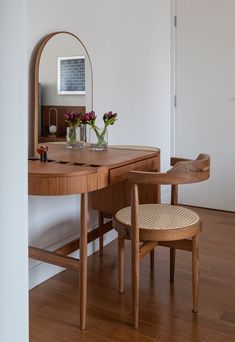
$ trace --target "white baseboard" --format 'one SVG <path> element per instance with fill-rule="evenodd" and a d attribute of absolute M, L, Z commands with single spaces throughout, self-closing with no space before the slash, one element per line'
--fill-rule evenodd
<path fill-rule="evenodd" d="M 46 263 L 33 260 L 30 260 L 29 267 L 29 289 L 31 289 L 45 281 L 64 270 L 64 268 Z M 104 235 L 104 245 L 106 245 L 112 241 L 118 236 L 115 230 L 113 230 Z M 77 235 L 73 235 L 68 238 L 64 239 L 50 247 L 49 250 L 53 250 L 78 237 Z M 88 256 L 96 252 L 99 249 L 98 240 L 98 239 L 88 244 Z M 74 257 L 79 257 L 79 251 L 77 251 L 73 253 L 70 255 Z"/>

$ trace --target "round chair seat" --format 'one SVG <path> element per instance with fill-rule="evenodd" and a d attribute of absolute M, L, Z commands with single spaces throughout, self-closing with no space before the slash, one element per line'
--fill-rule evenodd
<path fill-rule="evenodd" d="M 139 228 L 142 233 L 142 238 L 144 238 L 143 234 L 146 233 L 153 234 L 158 232 L 162 237 L 166 236 L 170 233 L 176 234 L 178 231 L 182 233 L 186 230 L 193 230 L 189 235 L 190 236 L 194 235 L 195 231 L 200 229 L 200 218 L 196 213 L 189 209 L 178 206 L 171 205 L 165 204 L 139 204 Z M 120 227 L 121 228 L 131 228 L 131 207 L 127 207 L 120 210 L 115 214 L 114 222 L 114 226 L 118 231 Z"/>

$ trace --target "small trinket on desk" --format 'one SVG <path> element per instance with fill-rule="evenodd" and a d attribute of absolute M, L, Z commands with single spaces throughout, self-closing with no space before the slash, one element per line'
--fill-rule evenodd
<path fill-rule="evenodd" d="M 40 157 L 40 161 L 43 162 L 47 162 L 47 156 L 48 146 L 46 145 L 42 145 L 38 148 L 37 149 L 38 154 L 39 152 Z"/>

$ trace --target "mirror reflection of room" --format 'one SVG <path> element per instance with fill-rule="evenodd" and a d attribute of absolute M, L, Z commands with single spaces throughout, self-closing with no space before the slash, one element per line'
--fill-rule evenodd
<path fill-rule="evenodd" d="M 76 37 L 68 33 L 58 33 L 51 38 L 46 44 L 42 52 L 39 65 L 38 102 L 38 143 L 49 142 L 56 142 L 65 141 L 66 135 L 66 125 L 64 119 L 64 115 L 68 112 L 75 112 L 84 113 L 92 109 L 92 75 L 90 61 L 85 49 Z"/>

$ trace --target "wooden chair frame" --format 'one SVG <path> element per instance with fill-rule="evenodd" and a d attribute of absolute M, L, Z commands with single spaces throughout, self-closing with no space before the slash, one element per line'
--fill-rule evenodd
<path fill-rule="evenodd" d="M 175 255 L 176 249 L 186 250 L 192 252 L 192 280 L 193 302 L 193 312 L 198 312 L 199 282 L 199 236 L 202 226 L 201 220 L 195 224 L 184 228 L 173 230 L 155 230 L 139 229 L 139 193 L 138 188 L 139 184 L 155 184 L 159 185 L 166 184 L 171 185 L 171 205 L 178 205 L 178 185 L 194 183 L 203 181 L 209 178 L 210 170 L 210 157 L 205 154 L 200 154 L 196 160 L 192 160 L 181 158 L 171 158 L 171 169 L 165 173 L 155 172 L 130 171 L 129 176 L 129 180 L 132 185 L 131 210 L 131 226 L 121 223 L 114 215 L 113 222 L 114 226 L 118 233 L 118 260 L 119 290 L 120 294 L 124 292 L 124 239 L 131 239 L 132 257 L 132 286 L 134 314 L 134 327 L 138 329 L 139 323 L 139 261 L 148 253 L 150 253 L 150 266 L 154 267 L 154 249 L 158 244 L 170 248 L 170 281 L 174 282 L 175 262 Z"/>

